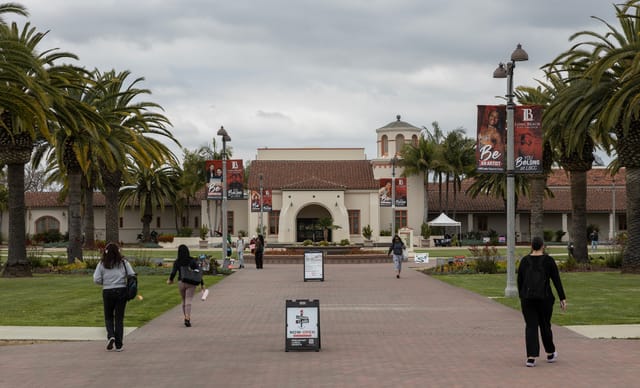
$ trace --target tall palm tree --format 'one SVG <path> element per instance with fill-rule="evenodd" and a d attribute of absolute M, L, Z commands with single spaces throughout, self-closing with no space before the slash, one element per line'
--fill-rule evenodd
<path fill-rule="evenodd" d="M 105 225 L 107 241 L 119 241 L 119 225 L 120 189 L 125 181 L 123 177 L 126 165 L 132 160 L 143 165 L 161 165 L 176 159 L 163 139 L 167 139 L 179 145 L 179 143 L 167 128 L 172 124 L 164 115 L 156 112 L 163 109 L 156 103 L 145 101 L 138 101 L 139 97 L 152 93 L 147 89 L 138 88 L 138 84 L 144 81 L 142 77 L 129 81 L 130 71 L 117 72 L 113 70 L 103 73 L 95 69 L 93 77 L 98 89 L 94 104 L 110 128 L 110 135 L 107 140 L 107 145 L 98 155 L 98 168 L 105 196 Z"/>
<path fill-rule="evenodd" d="M 530 215 L 530 228 L 532 237 L 538 236 L 540 237 L 544 236 L 544 200 L 545 196 L 553 196 L 553 194 L 547 187 L 547 180 L 548 176 L 551 172 L 553 164 L 553 153 L 549 141 L 543 139 L 542 168 L 542 172 L 538 174 L 532 174 L 528 175 L 530 184 L 530 202 L 531 206 Z M 518 100 L 521 104 L 530 105 L 541 105 L 544 107 L 548 106 L 554 97 L 558 89 L 563 87 L 564 83 L 554 74 L 548 74 L 549 82 L 544 82 L 538 81 L 540 85 L 536 88 L 528 87 L 518 87 L 515 93 Z"/>
<path fill-rule="evenodd" d="M 74 55 L 53 50 L 37 53 L 37 46 L 45 35 L 27 24 L 21 29 L 13 22 L 10 27 L 0 23 L 0 71 L 3 75 L 3 81 L 0 85 L 0 163 L 8 165 L 9 208 L 10 230 L 8 260 L 3 272 L 4 276 L 31 276 L 30 265 L 26 258 L 26 252 L 24 186 L 24 166 L 30 160 L 35 141 L 42 138 L 50 139 L 49 119 L 54 119 L 51 108 L 55 105 L 64 111 L 64 101 L 59 85 L 64 71 L 56 71 L 55 61 L 72 58 L 77 59 Z"/>
<path fill-rule="evenodd" d="M 448 189 L 450 180 L 453 187 L 453 216 L 455 219 L 457 208 L 457 195 L 461 188 L 463 179 L 474 174 L 476 166 L 475 153 L 475 140 L 466 137 L 464 129 L 460 128 L 449 132 L 442 144 L 443 150 L 442 154 L 447 178 L 446 182 L 447 186 L 447 201 L 448 199 Z M 448 202 L 445 209 L 449 210 Z"/>
<path fill-rule="evenodd" d="M 600 34 L 590 31 L 582 31 L 572 35 L 571 40 L 580 39 L 571 49 L 559 56 L 558 62 L 579 68 L 579 85 L 584 86 L 575 109 L 579 109 L 571 118 L 575 123 L 592 122 L 594 134 L 605 146 L 612 144 L 618 157 L 617 166 L 626 167 L 626 182 L 628 237 L 627 246 L 623 254 L 622 272 L 640 273 L 640 202 L 640 69 L 638 65 L 640 58 L 640 0 L 631 0 L 619 5 L 613 5 L 619 25 L 619 29 L 599 17 L 594 17 L 607 27 L 606 34 Z M 580 148 L 578 143 L 573 149 Z"/>
<path fill-rule="evenodd" d="M 428 140 L 424 133 L 421 133 L 418 139 L 418 143 L 415 145 L 411 143 L 405 144 L 400 154 L 401 157 L 399 165 L 403 167 L 403 176 L 407 177 L 417 175 L 422 176 L 424 184 L 424 202 L 423 223 L 428 222 L 429 202 L 429 175 L 432 170 L 432 166 L 436 155 L 436 147 L 434 143 Z"/>
<path fill-rule="evenodd" d="M 150 225 L 153 218 L 153 210 L 157 208 L 164 209 L 166 202 L 175 203 L 176 196 L 179 189 L 179 173 L 176 167 L 177 163 L 173 161 L 173 165 L 166 165 L 158 167 L 151 165 L 146 166 L 139 164 L 130 164 L 128 167 L 128 174 L 132 179 L 132 184 L 127 185 L 122 187 L 120 191 L 120 209 L 123 210 L 128 206 L 139 205 L 141 217 L 143 241 L 149 242 L 151 232 Z"/>

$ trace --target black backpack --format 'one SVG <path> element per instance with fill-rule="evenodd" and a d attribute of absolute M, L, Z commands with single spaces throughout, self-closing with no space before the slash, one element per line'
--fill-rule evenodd
<path fill-rule="evenodd" d="M 547 278 L 543 264 L 545 256 L 533 257 L 529 255 L 527 261 L 529 265 L 524 277 L 523 288 L 523 293 L 522 297 L 525 299 L 539 300 L 547 298 Z"/>

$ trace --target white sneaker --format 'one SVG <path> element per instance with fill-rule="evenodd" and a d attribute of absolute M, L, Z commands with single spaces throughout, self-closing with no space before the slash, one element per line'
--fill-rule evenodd
<path fill-rule="evenodd" d="M 556 362 L 558 358 L 558 353 L 556 352 L 551 353 L 553 354 L 548 354 L 547 357 L 547 361 L 548 363 L 552 363 Z"/>
<path fill-rule="evenodd" d="M 107 342 L 106 350 L 109 351 L 113 350 L 113 348 L 115 343 L 115 339 L 116 338 L 112 337 L 108 339 Z"/>
<path fill-rule="evenodd" d="M 536 361 L 534 358 L 528 358 L 526 361 L 526 366 L 529 367 L 535 367 Z"/>

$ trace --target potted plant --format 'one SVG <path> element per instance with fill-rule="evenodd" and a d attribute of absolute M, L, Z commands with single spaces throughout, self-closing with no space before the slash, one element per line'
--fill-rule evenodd
<path fill-rule="evenodd" d="M 365 240 L 365 246 L 372 246 L 371 242 L 372 232 L 370 225 L 367 225 L 363 228 L 362 233 L 362 234 Z"/>
<path fill-rule="evenodd" d="M 207 248 L 208 246 L 207 233 L 209 232 L 209 228 L 206 225 L 202 224 L 199 231 L 200 235 L 199 247 L 202 248 Z"/>

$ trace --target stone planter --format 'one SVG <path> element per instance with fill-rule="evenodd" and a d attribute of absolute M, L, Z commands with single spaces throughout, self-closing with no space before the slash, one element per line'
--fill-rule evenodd
<path fill-rule="evenodd" d="M 199 248 L 204 249 L 208 248 L 209 243 L 208 240 L 199 240 Z"/>

